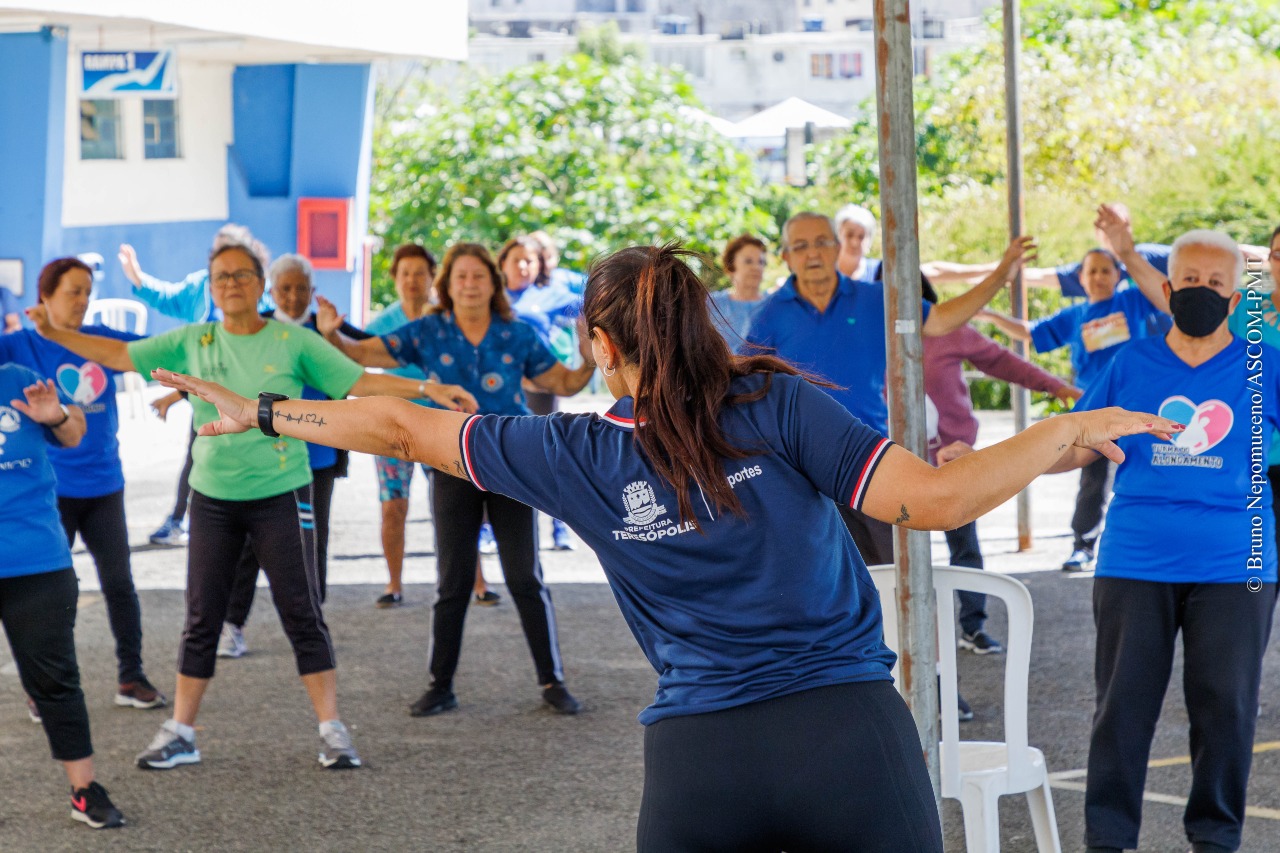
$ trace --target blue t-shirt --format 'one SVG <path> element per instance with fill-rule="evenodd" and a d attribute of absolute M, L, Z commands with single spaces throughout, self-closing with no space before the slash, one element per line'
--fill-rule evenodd
<path fill-rule="evenodd" d="M 753 345 L 776 351 L 777 355 L 800 368 L 821 376 L 842 387 L 824 389 L 853 415 L 878 432 L 887 433 L 888 414 L 885 393 L 886 352 L 884 288 L 878 283 L 855 281 L 840 274 L 836 292 L 824 312 L 819 312 L 813 304 L 799 295 L 793 276 L 765 302 L 753 321 L 743 353 L 756 351 Z M 927 320 L 932 306 L 922 299 L 922 321 Z"/>
<path fill-rule="evenodd" d="M 1031 325 L 1031 340 L 1037 351 L 1043 353 L 1068 344 L 1071 348 L 1071 360 L 1078 387 L 1088 388 L 1125 343 L 1149 337 L 1147 319 L 1160 312 L 1138 289 L 1129 289 L 1116 292 L 1111 298 L 1094 303 L 1083 303 L 1065 308 Z"/>
<path fill-rule="evenodd" d="M 38 335 L 34 330 L 24 330 L 0 337 L 0 362 L 11 361 L 31 369 L 45 379 L 54 379 L 62 402 L 77 404 L 86 414 L 87 432 L 78 446 L 67 449 L 55 444 L 48 454 L 56 474 L 58 496 L 73 498 L 94 498 L 114 493 L 125 488 L 117 435 L 119 423 L 114 381 L 118 372 L 82 357 Z M 139 340 L 142 336 L 97 325 L 81 327 L 83 333 L 125 341 Z"/>
<path fill-rule="evenodd" d="M 520 320 L 506 321 L 494 315 L 485 336 L 478 345 L 473 345 L 457 326 L 451 314 L 428 314 L 381 337 L 388 352 L 402 364 L 411 364 L 430 372 L 432 379 L 443 383 L 460 385 L 474 395 L 482 413 L 521 415 L 529 414 L 521 384 L 521 378 L 535 378 L 557 365 L 556 358 L 539 338 L 531 326 Z"/>
<path fill-rule="evenodd" d="M 15 577 L 61 570 L 72 566 L 71 554 L 57 505 L 55 474 L 46 451 L 46 446 L 59 444 L 51 431 L 8 405 L 11 400 L 24 398 L 23 389 L 44 378 L 28 367 L 0 361 L 0 540 L 3 544 L 4 558 L 0 560 L 0 577 Z"/>
<path fill-rule="evenodd" d="M 1146 434 L 1123 437 L 1117 443 L 1127 458 L 1117 468 L 1114 491 L 1100 545 L 1096 576 L 1177 583 L 1246 583 L 1251 576 L 1270 583 L 1277 580 L 1276 549 L 1272 497 L 1265 467 L 1265 452 L 1273 431 L 1280 423 L 1280 352 L 1262 344 L 1249 344 L 1238 338 L 1210 360 L 1194 368 L 1179 359 L 1163 338 L 1142 340 L 1122 348 L 1075 406 L 1078 411 L 1117 406 L 1133 411 L 1155 413 L 1189 426 L 1170 443 Z M 1257 475 L 1250 472 L 1255 458 Z"/>
<path fill-rule="evenodd" d="M 519 291 L 506 290 L 506 294 L 513 310 L 519 318 L 533 327 L 543 342 L 561 363 L 571 367 L 576 366 L 580 360 L 576 327 L 576 321 L 582 310 L 582 297 L 572 292 L 564 283 L 554 280 L 543 286 L 531 285 Z"/>
<path fill-rule="evenodd" d="M 561 285 L 578 295 L 583 294 L 587 283 L 587 277 L 583 272 L 557 267 L 550 272 L 549 279 L 551 284 Z"/>
<path fill-rule="evenodd" d="M 1261 342 L 1280 350 L 1280 314 L 1275 303 L 1275 295 L 1274 291 L 1264 293 L 1256 289 L 1242 289 L 1242 299 L 1228 321 L 1231 332 L 1239 338 Z M 1270 440 L 1268 456 L 1268 466 L 1280 466 L 1280 432 Z"/>
<path fill-rule="evenodd" d="M 891 442 L 858 421 L 830 397 L 799 377 L 778 375 L 761 400 L 723 408 L 718 420 L 731 443 L 759 451 L 746 459 L 724 460 L 724 472 L 746 515 L 715 514 L 694 488 L 690 497 L 702 534 L 678 517 L 676 494 L 655 472 L 635 443 L 633 400 L 624 397 L 608 413 L 523 418 L 476 416 L 465 422 L 460 448 L 470 479 L 479 488 L 502 493 L 567 522 L 598 556 L 628 625 L 659 677 L 654 702 L 638 716 L 647 725 L 667 717 L 710 712 L 836 683 L 889 679 L 895 656 L 884 643 L 878 594 L 833 501 L 861 508 L 867 487 Z M 765 377 L 758 375 L 734 380 L 734 394 L 758 390 Z"/>
<path fill-rule="evenodd" d="M 11 314 L 18 314 L 21 318 L 16 295 L 6 287 L 0 286 L 0 334 L 3 334 L 4 325 L 4 319 Z"/>
<path fill-rule="evenodd" d="M 1055 267 L 1062 295 L 1066 297 L 1086 297 L 1087 295 L 1080 278 L 1081 262 L 1076 262 Z M 1135 250 L 1159 271 L 1167 276 L 1168 272 L 1168 261 L 1171 250 L 1170 245 L 1141 243 L 1135 246 Z M 1132 278 L 1122 264 L 1120 268 L 1123 280 Z"/>
<path fill-rule="evenodd" d="M 711 318 L 717 330 L 726 341 L 730 348 L 735 350 L 748 340 L 751 326 L 756 315 L 764 304 L 767 297 L 762 297 L 754 301 L 745 301 L 733 299 L 729 290 L 722 290 L 712 293 L 709 298 L 712 304 Z"/>

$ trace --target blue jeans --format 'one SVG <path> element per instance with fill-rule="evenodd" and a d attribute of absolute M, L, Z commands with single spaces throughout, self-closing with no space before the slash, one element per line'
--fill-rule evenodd
<path fill-rule="evenodd" d="M 980 569 L 984 568 L 977 529 L 976 522 L 971 522 L 958 528 L 944 532 L 950 552 L 950 565 Z M 959 590 L 957 594 L 960 604 L 959 622 L 963 633 L 971 635 L 983 629 L 988 614 L 985 609 L 986 594 Z"/>

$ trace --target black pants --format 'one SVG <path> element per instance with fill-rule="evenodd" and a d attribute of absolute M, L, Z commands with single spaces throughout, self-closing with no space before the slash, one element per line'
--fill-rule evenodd
<path fill-rule="evenodd" d="M 554 609 L 549 588 L 543 582 L 538 553 L 538 537 L 534 509 L 505 496 L 481 491 L 467 481 L 449 476 L 437 476 L 432 494 L 438 568 L 437 597 L 433 611 L 433 645 L 429 662 L 433 686 L 450 688 L 457 668 L 466 613 L 471 598 L 478 556 L 478 534 L 485 512 L 493 528 L 506 584 L 516 607 L 534 661 L 539 685 L 562 682 L 564 678 L 558 643 Z"/>
<path fill-rule="evenodd" d="M 10 645 L 23 689 L 34 701 L 41 714 L 43 727 L 55 761 L 76 761 L 93 755 L 88 715 L 80 682 L 74 639 L 78 592 L 78 580 L 72 568 L 57 571 L 0 579 L 0 619 Z"/>
<path fill-rule="evenodd" d="M 333 646 L 321 611 L 312 512 L 306 508 L 312 503 L 310 486 L 269 498 L 246 501 L 228 501 L 211 498 L 193 490 L 192 497 L 186 602 L 187 612 L 178 664 L 180 674 L 197 678 L 210 678 L 214 675 L 217 643 L 226 614 L 237 562 L 247 540 L 251 540 L 257 562 L 266 573 L 277 612 L 294 651 L 300 676 L 333 669 L 336 663 Z"/>
<path fill-rule="evenodd" d="M 313 481 L 315 532 L 320 601 L 325 602 L 327 595 L 327 564 L 330 512 L 335 481 L 338 474 L 337 465 L 323 469 L 312 469 Z M 245 544 L 237 563 L 225 621 L 242 628 L 246 623 L 253 603 L 260 566 L 252 545 L 251 540 Z"/>
<path fill-rule="evenodd" d="M 839 851 L 849 853 L 941 853 L 943 849 L 940 821 L 913 717 L 890 681 L 879 681 L 827 686 L 716 712 L 668 718 L 645 729 L 645 781 L 636 841 L 639 853 L 757 853 Z"/>
<path fill-rule="evenodd" d="M 139 601 L 132 577 L 123 492 L 122 490 L 104 496 L 92 498 L 58 497 L 58 504 L 62 523 L 70 546 L 74 545 L 78 533 L 94 561 L 116 647 L 118 666 L 118 682 L 123 683 L 136 681 L 144 677 L 141 655 L 142 631 Z"/>
<path fill-rule="evenodd" d="M 950 554 L 950 565 L 979 569 L 984 567 L 983 558 L 981 553 L 976 520 L 953 530 L 946 531 L 945 535 Z M 959 623 L 962 631 L 966 634 L 972 635 L 983 629 L 987 618 L 985 594 L 967 591 L 957 591 L 957 596 L 960 603 Z"/>
<path fill-rule="evenodd" d="M 1071 525 L 1074 537 L 1073 549 L 1093 551 L 1101 529 L 1106 504 L 1112 488 L 1115 466 L 1102 456 L 1081 469 L 1080 483 Z"/>
<path fill-rule="evenodd" d="M 858 550 L 867 566 L 891 564 L 894 562 L 894 534 L 892 525 L 873 518 L 844 504 L 836 503 L 842 518 L 852 536 Z"/>
<path fill-rule="evenodd" d="M 1097 704 L 1090 743 L 1085 810 L 1086 845 L 1137 848 L 1150 746 L 1171 673 L 1177 635 L 1181 630 L 1184 655 L 1183 689 L 1190 725 L 1192 784 L 1183 820 L 1189 841 L 1214 843 L 1235 851 L 1240 845 L 1258 704 L 1262 659 L 1269 637 L 1277 591 L 1273 582 L 1254 593 L 1243 582 L 1227 584 L 1175 584 L 1099 577 L 1094 581 L 1093 604 L 1097 635 L 1095 669 Z"/>
<path fill-rule="evenodd" d="M 180 522 L 186 517 L 190 495 L 189 477 L 193 464 L 193 447 L 196 434 L 194 427 L 190 435 L 184 465 L 178 480 L 175 504 L 170 517 Z"/>

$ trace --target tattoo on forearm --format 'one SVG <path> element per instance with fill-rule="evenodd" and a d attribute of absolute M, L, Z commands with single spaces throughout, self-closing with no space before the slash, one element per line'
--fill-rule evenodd
<path fill-rule="evenodd" d="M 458 460 L 454 460 L 452 464 L 446 463 L 441 463 L 431 466 L 440 472 L 465 480 L 470 480 L 462 463 Z"/>
<path fill-rule="evenodd" d="M 910 520 L 910 516 L 907 507 L 903 503 L 900 508 L 900 516 L 894 520 L 894 524 L 900 525 Z"/>
<path fill-rule="evenodd" d="M 324 427 L 326 423 L 322 416 L 315 413 L 304 413 L 296 415 L 278 410 L 272 410 L 276 418 L 283 418 L 288 422 L 296 422 L 313 424 L 319 427 Z"/>
<path fill-rule="evenodd" d="M 1060 444 L 1058 447 L 1058 452 L 1060 453 L 1065 450 L 1068 446 L 1068 445 L 1064 443 L 1065 444 Z"/>

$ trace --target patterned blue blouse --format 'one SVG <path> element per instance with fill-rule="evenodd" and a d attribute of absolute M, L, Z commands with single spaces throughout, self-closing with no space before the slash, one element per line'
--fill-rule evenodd
<path fill-rule="evenodd" d="M 388 352 L 402 364 L 418 366 L 430 378 L 443 383 L 460 385 L 476 397 L 480 413 L 506 415 L 529 415 L 521 383 L 522 377 L 533 378 L 544 373 L 557 364 L 557 360 L 530 325 L 520 320 L 509 321 L 493 316 L 488 330 L 478 346 L 471 344 L 456 324 L 452 313 L 428 314 L 380 337 Z"/>

